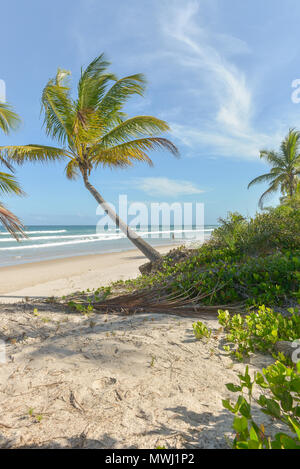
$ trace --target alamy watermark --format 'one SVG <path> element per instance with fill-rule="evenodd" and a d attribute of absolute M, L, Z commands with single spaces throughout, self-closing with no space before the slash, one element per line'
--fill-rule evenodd
<path fill-rule="evenodd" d="M 149 204 L 141 202 L 133 202 L 129 203 L 127 195 L 123 194 L 119 196 L 117 209 L 111 202 L 97 206 L 96 214 L 101 217 L 97 224 L 97 233 L 103 233 L 103 229 L 116 230 L 119 228 L 109 215 L 117 213 L 122 221 L 128 226 L 128 232 L 131 238 L 135 236 L 140 236 L 141 232 L 149 238 L 170 238 L 177 239 L 184 238 L 191 239 L 195 237 L 195 232 L 197 232 L 197 241 L 204 241 L 204 204 L 191 202 L 187 203 L 175 202 L 171 204 L 167 202 L 153 202 Z M 133 231 L 139 230 L 136 234 Z"/>
<path fill-rule="evenodd" d="M 4 80 L 0 79 L 0 102 L 6 102 L 6 85 Z"/>

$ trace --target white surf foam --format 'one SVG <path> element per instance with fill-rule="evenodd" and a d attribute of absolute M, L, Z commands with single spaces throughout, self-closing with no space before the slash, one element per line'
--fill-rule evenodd
<path fill-rule="evenodd" d="M 16 250 L 33 249 L 38 249 L 45 248 L 62 246 L 66 245 L 70 245 L 95 242 L 103 241 L 100 239 L 95 238 L 97 239 L 86 239 L 78 240 L 63 242 L 50 243 L 42 244 L 36 244 L 24 246 L 14 246 L 2 248 L 0 248 L 0 251 Z M 119 239 L 116 237 L 108 238 L 105 239 Z M 119 238 L 120 238 L 124 237 L 120 235 Z"/>
<path fill-rule="evenodd" d="M 52 231 L 46 230 L 48 231 L 25 231 L 26 234 L 48 234 L 63 233 L 67 231 L 68 230 L 58 230 Z M 3 236 L 7 236 L 11 237 L 10 233 L 6 232 L 1 232 L 0 235 Z"/>

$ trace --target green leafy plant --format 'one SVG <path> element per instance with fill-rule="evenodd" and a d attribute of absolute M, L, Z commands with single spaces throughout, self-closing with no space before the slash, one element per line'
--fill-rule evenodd
<path fill-rule="evenodd" d="M 94 309 L 92 305 L 90 304 L 87 305 L 75 302 L 76 301 L 71 301 L 67 303 L 69 308 L 77 311 L 85 315 L 88 315 L 93 312 Z"/>
<path fill-rule="evenodd" d="M 209 329 L 208 329 L 206 325 L 200 321 L 193 323 L 193 328 L 194 334 L 197 340 L 200 340 L 205 337 L 206 338 L 210 338 L 211 336 L 212 331 Z"/>
<path fill-rule="evenodd" d="M 224 327 L 227 332 L 227 341 L 234 346 L 232 354 L 241 361 L 246 356 L 256 351 L 267 353 L 265 352 L 275 353 L 274 345 L 280 340 L 285 341 L 292 341 L 297 340 L 300 336 L 300 315 L 298 310 L 290 308 L 289 315 L 284 315 L 262 305 L 258 310 L 243 316 L 239 314 L 231 316 L 228 311 L 224 311 L 220 310 L 218 314 L 218 321 Z"/>
<path fill-rule="evenodd" d="M 300 362 L 297 364 L 296 369 L 290 368 L 279 362 L 276 363 L 263 370 L 262 374 L 257 372 L 252 380 L 247 366 L 244 374 L 239 374 L 240 385 L 236 385 L 232 383 L 226 385 L 228 390 L 235 393 L 241 393 L 234 405 L 228 400 L 223 400 L 223 406 L 234 415 L 233 428 L 235 431 L 235 437 L 232 446 L 235 449 L 300 449 Z M 285 432 L 279 432 L 274 435 L 266 435 L 265 430 L 263 425 L 259 425 L 253 418 L 253 402 L 257 405 L 262 413 L 269 416 L 286 429 Z M 253 391 L 256 385 L 260 392 L 259 398 L 255 398 Z"/>

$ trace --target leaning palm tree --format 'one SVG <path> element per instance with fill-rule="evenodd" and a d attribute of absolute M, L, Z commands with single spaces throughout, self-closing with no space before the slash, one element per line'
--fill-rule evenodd
<path fill-rule="evenodd" d="M 2 202 L 0 202 L 0 221 L 9 233 L 17 240 L 25 236 L 23 229 L 23 225 L 16 215 L 6 209 Z M 19 117 L 12 109 L 10 105 L 0 102 L 0 129 L 6 134 L 17 127 L 20 121 Z M 0 192 L 10 194 L 22 195 L 23 193 L 17 181 L 11 173 L 0 172 Z M 13 169 L 8 160 L 0 154 L 0 162 L 6 166 L 11 172 Z"/>
<path fill-rule="evenodd" d="M 137 162 L 145 162 L 152 166 L 148 151 L 158 149 L 166 149 L 177 155 L 177 148 L 167 139 L 160 136 L 162 132 L 169 130 L 167 123 L 152 116 L 137 116 L 130 118 L 122 111 L 125 102 L 133 95 L 142 95 L 145 88 L 145 80 L 142 74 L 138 74 L 119 79 L 107 71 L 109 64 L 102 54 L 90 63 L 81 73 L 77 88 L 77 95 L 75 100 L 72 96 L 69 81 L 70 72 L 58 69 L 56 77 L 48 81 L 42 93 L 42 110 L 44 114 L 44 123 L 47 135 L 58 141 L 59 147 L 35 145 L 0 147 L 0 155 L 8 159 L 21 164 L 25 161 L 52 161 L 64 159 L 68 162 L 65 169 L 67 178 L 74 179 L 81 175 L 86 188 L 111 218 L 114 222 L 143 253 L 147 257 L 152 261 L 160 257 L 159 253 L 141 238 L 129 227 L 119 217 L 90 182 L 89 177 L 92 170 L 100 166 L 114 168 L 126 168 Z"/>
<path fill-rule="evenodd" d="M 288 134 L 281 144 L 279 152 L 264 150 L 260 151 L 260 157 L 266 160 L 272 167 L 270 172 L 257 177 L 250 182 L 248 186 L 248 190 L 253 185 L 258 183 L 267 182 L 269 183 L 269 187 L 262 195 L 259 200 L 259 206 L 262 210 L 264 202 L 268 196 L 277 191 L 280 190 L 283 196 L 293 197 L 297 189 L 297 186 L 299 182 L 300 168 L 300 132 L 293 129 L 290 129 Z"/>

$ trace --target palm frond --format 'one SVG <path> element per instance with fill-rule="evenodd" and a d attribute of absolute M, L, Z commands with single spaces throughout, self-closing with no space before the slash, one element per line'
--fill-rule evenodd
<path fill-rule="evenodd" d="M 1 163 L 5 166 L 6 166 L 7 169 L 9 169 L 9 171 L 14 172 L 14 169 L 12 165 L 7 159 L 7 158 L 3 157 L 5 156 L 1 154 L 1 151 L 0 154 L 0 163 Z"/>
<path fill-rule="evenodd" d="M 294 129 L 290 129 L 288 134 L 281 144 L 281 151 L 287 165 L 295 160 L 296 156 L 297 158 L 300 142 L 300 133 Z"/>
<path fill-rule="evenodd" d="M 268 164 L 274 165 L 274 164 L 282 168 L 284 168 L 286 163 L 284 158 L 279 154 L 274 151 L 262 150 L 260 152 L 260 158 L 266 160 Z"/>
<path fill-rule="evenodd" d="M 275 175 L 271 173 L 268 173 L 261 175 L 253 179 L 248 185 L 248 189 L 252 186 L 259 183 L 263 182 L 267 182 L 274 179 Z"/>
<path fill-rule="evenodd" d="M 87 110 L 95 109 L 99 104 L 105 93 L 108 83 L 112 81 L 118 81 L 114 74 L 110 73 L 105 73 L 110 63 L 104 58 L 104 54 L 102 54 L 95 59 L 88 65 L 86 69 L 81 71 L 81 76 L 78 85 L 78 98 L 76 107 L 78 112 L 84 112 Z"/>
<path fill-rule="evenodd" d="M 267 198 L 277 191 L 278 189 L 279 184 L 278 181 L 276 181 L 271 185 L 270 185 L 268 189 L 263 193 L 259 200 L 259 202 L 258 204 L 260 209 L 262 209 L 264 208 L 264 204 Z"/>
<path fill-rule="evenodd" d="M 67 178 L 71 180 L 75 180 L 79 175 L 79 166 L 78 162 L 75 158 L 71 160 L 70 160 L 65 169 L 65 171 Z"/>
<path fill-rule="evenodd" d="M 90 63 L 86 68 L 81 74 L 82 79 L 86 78 L 90 79 L 91 78 L 96 78 L 104 74 L 104 73 L 110 65 L 110 62 L 106 60 L 105 55 L 102 53 L 97 57 L 93 60 Z"/>
<path fill-rule="evenodd" d="M 62 144 L 65 145 L 67 141 L 72 143 L 72 136 L 75 118 L 76 116 L 75 105 L 70 96 L 70 88 L 67 81 L 70 72 L 58 69 L 55 79 L 49 80 L 42 93 L 42 109 L 44 112 L 44 123 L 47 135 L 55 139 Z"/>
<path fill-rule="evenodd" d="M 18 146 L 0 146 L 0 157 L 18 164 L 22 164 L 26 161 L 37 162 L 51 162 L 63 159 L 67 156 L 69 158 L 73 156 L 67 150 L 59 148 L 41 145 L 29 144 L 30 145 Z"/>
<path fill-rule="evenodd" d="M 0 172 L 0 190 L 1 192 L 9 194 L 24 195 L 24 193 L 13 175 L 8 173 Z"/>
<path fill-rule="evenodd" d="M 143 136 L 155 136 L 160 134 L 169 130 L 169 126 L 166 122 L 152 116 L 138 116 L 128 119 L 112 129 L 112 130 L 102 137 L 101 141 L 104 146 L 113 145 L 127 141 L 131 138 L 135 138 Z"/>
<path fill-rule="evenodd" d="M 95 166 L 101 165 L 108 166 L 120 166 L 124 167 L 133 165 L 133 161 L 145 162 L 152 166 L 153 162 L 146 152 L 150 150 L 166 149 L 178 157 L 178 150 L 174 144 L 167 139 L 158 137 L 150 137 L 148 138 L 137 139 L 117 145 L 107 149 L 103 148 L 103 144 L 92 147 L 89 153 L 89 158 L 91 162 L 95 164 Z"/>
<path fill-rule="evenodd" d="M 19 126 L 20 122 L 20 117 L 13 111 L 11 106 L 9 104 L 0 102 L 0 129 L 6 134 L 7 134 L 12 130 L 16 129 Z"/>
<path fill-rule="evenodd" d="M 135 94 L 142 96 L 144 92 L 146 83 L 145 77 L 141 74 L 135 74 L 118 80 L 106 93 L 98 107 L 97 111 L 101 117 L 108 121 L 113 118 L 114 114 L 122 109 L 123 105 L 127 101 L 129 97 Z"/>
<path fill-rule="evenodd" d="M 18 218 L 18 217 L 4 207 L 2 203 L 0 203 L 0 221 L 6 229 L 18 242 L 20 238 L 25 238 L 27 237 L 25 233 L 24 232 L 24 227 L 22 223 Z"/>

